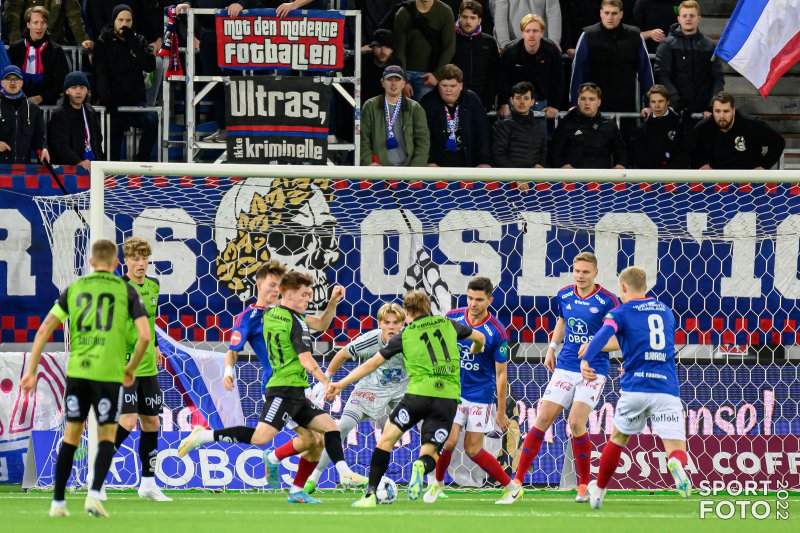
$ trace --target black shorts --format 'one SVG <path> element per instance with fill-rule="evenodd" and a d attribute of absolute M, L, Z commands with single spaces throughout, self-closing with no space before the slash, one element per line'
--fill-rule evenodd
<path fill-rule="evenodd" d="M 315 417 L 326 413 L 306 398 L 303 388 L 295 387 L 274 387 L 266 389 L 266 397 L 260 418 L 260 422 L 264 422 L 280 431 L 288 421 L 293 420 L 299 427 L 307 427 Z"/>
<path fill-rule="evenodd" d="M 87 419 L 90 407 L 94 407 L 96 418 L 99 425 L 116 423 L 119 417 L 123 391 L 122 384 L 117 382 L 107 382 L 97 381 L 81 378 L 74 378 L 68 377 L 66 382 L 65 397 L 66 418 L 68 422 L 83 422 Z"/>
<path fill-rule="evenodd" d="M 161 414 L 161 409 L 163 401 L 163 394 L 157 380 L 157 376 L 153 376 L 139 377 L 135 378 L 133 385 L 129 388 L 124 388 L 123 400 L 121 410 L 121 414 L 137 414 L 147 416 L 157 416 Z"/>
<path fill-rule="evenodd" d="M 404 432 L 409 430 L 422 420 L 421 435 L 421 444 L 432 443 L 440 448 L 444 445 L 451 429 L 457 410 L 457 400 L 417 395 L 407 393 L 391 413 L 389 419 Z"/>

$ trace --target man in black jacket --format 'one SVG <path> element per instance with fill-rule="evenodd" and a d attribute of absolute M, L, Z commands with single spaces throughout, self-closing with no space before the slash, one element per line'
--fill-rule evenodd
<path fill-rule="evenodd" d="M 103 138 L 101 124 L 97 113 L 87 101 L 89 90 L 89 81 L 84 73 L 77 71 L 69 74 L 65 78 L 63 87 L 65 95 L 61 107 L 54 111 L 48 125 L 48 141 L 53 164 L 80 166 L 89 172 L 91 161 L 106 159 L 103 150 Z"/>
<path fill-rule="evenodd" d="M 734 96 L 728 93 L 722 92 L 714 96 L 712 103 L 712 116 L 699 123 L 695 129 L 695 150 L 693 154 L 693 163 L 695 168 L 708 169 L 769 169 L 777 163 L 785 147 L 785 141 L 783 137 L 764 122 L 736 112 Z"/>
<path fill-rule="evenodd" d="M 93 61 L 94 69 L 94 78 L 100 103 L 106 107 L 111 121 L 111 140 L 110 157 L 112 161 L 120 161 L 121 147 L 124 132 L 132 125 L 142 130 L 137 153 L 135 157 L 135 161 L 149 161 L 157 139 L 158 118 L 155 112 L 118 113 L 117 108 L 121 106 L 143 106 L 147 100 L 143 72 L 151 72 L 155 70 L 155 57 L 144 36 L 136 34 L 132 28 L 133 13 L 130 7 L 121 3 L 113 9 L 113 25 L 106 26 L 95 44 Z"/>
<path fill-rule="evenodd" d="M 128 4 L 136 15 L 132 28 L 136 33 L 144 36 L 152 49 L 156 52 L 161 48 L 164 31 L 164 11 L 159 4 L 159 0 L 128 0 Z M 113 22 L 113 17 L 114 8 L 119 4 L 119 0 L 90 0 L 86 5 L 87 15 L 89 26 L 95 38 L 99 37 L 104 27 Z"/>
<path fill-rule="evenodd" d="M 43 114 L 39 107 L 28 100 L 22 90 L 23 84 L 23 78 L 21 70 L 16 65 L 8 65 L 3 69 L 0 93 L 0 163 L 9 164 L 27 164 L 31 162 L 31 153 L 34 149 L 43 161 L 49 161 L 49 155 L 46 147 L 44 131 Z"/>
<path fill-rule="evenodd" d="M 546 160 L 546 148 L 547 140 L 546 121 L 541 117 L 535 117 L 531 109 L 535 102 L 533 95 L 533 85 L 527 81 L 521 81 L 512 87 L 511 114 L 495 123 L 492 148 L 493 162 L 494 167 L 515 168 L 542 168 Z"/>
<path fill-rule="evenodd" d="M 699 4 L 692 0 L 688 0 L 679 5 L 678 24 L 672 26 L 669 35 L 657 48 L 654 67 L 655 81 L 667 87 L 670 93 L 672 107 L 678 112 L 687 114 L 703 113 L 706 118 L 710 116 L 710 107 L 713 96 L 724 89 L 724 79 L 721 62 L 713 56 L 716 43 L 697 30 L 701 18 Z"/>
<path fill-rule="evenodd" d="M 501 53 L 498 87 L 498 116 L 503 117 L 510 113 L 509 102 L 512 86 L 521 81 L 530 81 L 534 87 L 534 98 L 537 103 L 535 110 L 543 110 L 548 118 L 555 118 L 562 99 L 563 79 L 561 52 L 553 42 L 543 37 L 546 29 L 545 21 L 539 15 L 529 14 L 522 18 L 520 25 L 523 37 L 510 45 Z"/>
<path fill-rule="evenodd" d="M 689 156 L 685 140 L 684 129 L 680 116 L 670 106 L 669 92 L 665 86 L 655 83 L 648 93 L 649 107 L 654 111 L 637 130 L 635 138 L 635 147 L 634 154 L 636 166 L 643 169 L 689 169 Z"/>
<path fill-rule="evenodd" d="M 455 25 L 456 37 L 456 48 L 452 63 L 459 67 L 464 74 L 464 86 L 479 95 L 486 109 L 492 109 L 495 103 L 499 53 L 497 42 L 490 34 L 484 31 L 482 18 L 483 8 L 481 4 L 475 0 L 464 0 L 460 5 L 460 11 Z"/>
<path fill-rule="evenodd" d="M 551 159 L 553 168 L 589 168 L 606 169 L 610 168 L 621 169 L 627 167 L 627 151 L 621 134 L 613 118 L 603 116 L 599 110 L 602 102 L 602 91 L 595 83 L 586 83 L 578 89 L 578 106 L 570 111 L 559 122 L 555 132 L 551 148 Z"/>
<path fill-rule="evenodd" d="M 42 5 L 26 9 L 25 18 L 27 28 L 23 33 L 23 38 L 10 46 L 8 52 L 11 63 L 18 66 L 22 70 L 25 87 L 25 93 L 32 102 L 38 105 L 54 105 L 60 96 L 64 78 L 68 71 L 67 59 L 62 48 L 56 43 L 51 40 L 48 31 L 48 21 L 49 13 Z"/>
<path fill-rule="evenodd" d="M 427 166 L 456 167 L 489 167 L 491 160 L 489 127 L 485 109 L 479 97 L 473 92 L 463 87 L 463 74 L 457 66 L 449 64 L 440 69 L 437 77 L 439 81 L 435 90 L 423 97 L 420 103 L 426 114 L 430 138 L 430 147 Z"/>

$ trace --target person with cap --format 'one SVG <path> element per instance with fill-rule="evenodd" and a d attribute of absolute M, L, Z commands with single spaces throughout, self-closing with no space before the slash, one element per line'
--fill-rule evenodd
<path fill-rule="evenodd" d="M 119 161 L 124 132 L 132 125 L 142 130 L 137 152 L 135 156 L 135 161 L 150 161 L 152 151 L 157 141 L 158 117 L 155 112 L 143 112 L 119 113 L 118 106 L 143 106 L 146 101 L 146 93 L 143 72 L 153 72 L 156 67 L 155 57 L 144 36 L 138 34 L 132 29 L 134 13 L 127 4 L 118 4 L 112 12 L 113 22 L 105 27 L 95 44 L 93 63 L 98 102 L 106 107 L 111 123 L 111 140 L 110 157 L 112 161 Z"/>
<path fill-rule="evenodd" d="M 87 77 L 83 72 L 77 71 L 68 74 L 65 78 L 63 86 L 64 94 L 62 105 L 54 111 L 48 125 L 48 140 L 53 164 L 79 166 L 88 171 L 92 160 L 104 160 L 102 129 L 98 113 L 88 102 L 90 85 Z"/>
<path fill-rule="evenodd" d="M 391 31 L 383 29 L 375 30 L 373 39 L 369 44 L 370 49 L 362 53 L 362 82 L 361 86 L 362 90 L 362 104 L 368 100 L 383 93 L 381 82 L 384 70 L 387 66 L 394 65 L 400 65 L 399 61 L 394 55 L 394 37 Z"/>
<path fill-rule="evenodd" d="M 360 162 L 362 166 L 370 165 L 389 166 L 426 166 L 428 159 L 430 137 L 425 112 L 418 103 L 402 94 L 407 82 L 404 70 L 400 66 L 390 65 L 384 71 L 381 83 L 384 89 L 384 94 L 372 98 L 365 103 L 362 109 L 361 134 L 361 149 Z"/>
<path fill-rule="evenodd" d="M 41 109 L 27 98 L 22 90 L 23 84 L 23 75 L 21 69 L 15 65 L 8 65 L 2 71 L 2 78 L 0 92 L 0 163 L 9 164 L 30 164 L 32 150 L 36 150 L 41 160 L 47 162 L 50 158 L 46 148 L 43 115 Z"/>
<path fill-rule="evenodd" d="M 8 49 L 8 53 L 11 63 L 18 66 L 23 72 L 23 79 L 25 86 L 25 93 L 32 102 L 38 105 L 55 105 L 61 93 L 64 78 L 69 70 L 66 56 L 61 46 L 53 42 L 48 31 L 49 12 L 43 6 L 36 6 L 28 9 L 25 13 L 26 28 L 22 39 L 13 43 Z"/>

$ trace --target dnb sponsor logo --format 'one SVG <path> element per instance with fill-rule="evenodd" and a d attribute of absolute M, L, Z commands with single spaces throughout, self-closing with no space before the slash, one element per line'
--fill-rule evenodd
<path fill-rule="evenodd" d="M 756 520 L 789 520 L 789 495 L 788 490 L 789 484 L 780 480 L 773 483 L 767 480 L 759 481 L 752 480 L 743 482 L 736 480 L 726 482 L 721 480 L 709 481 L 704 479 L 698 486 L 698 494 L 702 497 L 724 496 L 720 499 L 700 499 L 699 504 L 699 519 L 705 519 L 711 517 L 727 520 L 743 520 L 747 519 Z"/>

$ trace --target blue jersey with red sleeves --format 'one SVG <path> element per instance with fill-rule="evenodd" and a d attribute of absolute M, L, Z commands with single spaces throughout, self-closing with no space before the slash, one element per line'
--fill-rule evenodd
<path fill-rule="evenodd" d="M 461 397 L 466 400 L 478 403 L 493 403 L 495 398 L 496 380 L 495 363 L 505 363 L 509 360 L 508 337 L 506 329 L 496 318 L 490 315 L 482 322 L 478 324 L 471 324 L 468 319 L 466 307 L 447 312 L 446 317 L 481 332 L 487 338 L 482 352 L 478 354 L 470 354 L 472 340 L 462 340 L 458 342 L 461 353 Z"/>
<path fill-rule="evenodd" d="M 233 329 L 231 335 L 229 349 L 239 352 L 243 349 L 246 343 L 250 344 L 251 348 L 262 364 L 263 368 L 262 379 L 264 389 L 272 374 L 272 370 L 269 360 L 263 332 L 263 315 L 266 309 L 255 305 L 251 304 L 235 317 Z"/>
<path fill-rule="evenodd" d="M 603 320 L 607 313 L 619 305 L 619 301 L 617 297 L 607 290 L 597 285 L 595 291 L 583 298 L 579 296 L 575 285 L 561 288 L 557 294 L 558 308 L 558 316 L 564 319 L 566 326 L 564 344 L 558 355 L 556 368 L 572 372 L 580 372 L 580 361 L 578 357 L 578 352 L 581 345 L 590 342 L 596 333 L 603 325 Z M 597 374 L 607 376 L 610 368 L 609 356 L 605 354 L 604 360 L 598 357 L 595 369 Z"/>
<path fill-rule="evenodd" d="M 625 373 L 621 377 L 621 391 L 630 392 L 659 393 L 680 396 L 680 391 L 676 368 L 674 343 L 675 331 L 675 316 L 668 306 L 654 298 L 630 300 L 605 316 L 604 326 L 609 326 L 614 330 L 623 355 Z"/>

